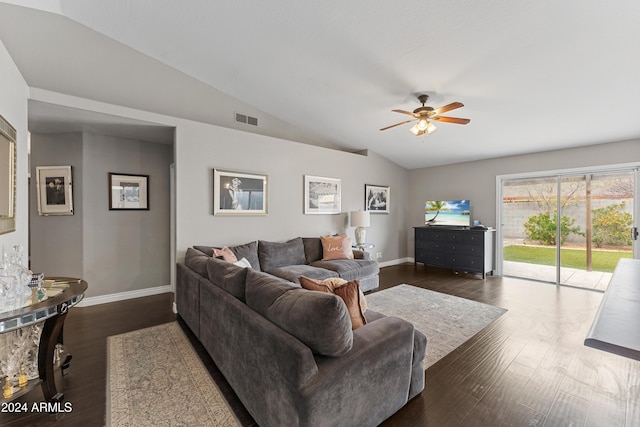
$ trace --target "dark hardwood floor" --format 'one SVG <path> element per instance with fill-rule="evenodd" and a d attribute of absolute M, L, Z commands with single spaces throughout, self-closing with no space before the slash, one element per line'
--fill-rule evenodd
<path fill-rule="evenodd" d="M 488 327 L 427 370 L 425 390 L 381 426 L 603 426 L 640 426 L 640 363 L 583 346 L 583 342 L 603 295 L 597 292 L 509 278 L 489 277 L 485 280 L 438 269 L 405 264 L 381 269 L 381 289 L 405 283 L 502 307 L 510 310 Z M 65 326 L 65 343 L 73 358 L 65 380 L 65 400 L 73 404 L 73 411 L 56 418 L 46 414 L 0 414 L 0 426 L 102 426 L 105 422 L 106 380 L 106 337 L 171 321 L 177 318 L 171 311 L 172 293 L 121 302 L 70 310 Z M 227 398 L 243 426 L 255 425 L 198 341 L 188 334 L 203 361 Z M 19 400 L 27 402 L 38 402 L 43 398 L 38 388 Z M 175 392 L 162 389 L 159 393 Z"/>

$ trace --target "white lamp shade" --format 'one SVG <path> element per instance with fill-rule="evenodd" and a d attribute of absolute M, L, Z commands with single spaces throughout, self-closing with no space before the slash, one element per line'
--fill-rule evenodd
<path fill-rule="evenodd" d="M 350 222 L 351 226 L 356 227 L 370 227 L 370 213 L 367 211 L 351 211 L 350 216 Z"/>

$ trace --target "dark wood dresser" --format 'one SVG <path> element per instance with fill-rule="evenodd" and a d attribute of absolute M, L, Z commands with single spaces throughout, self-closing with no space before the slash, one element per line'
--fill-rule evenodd
<path fill-rule="evenodd" d="M 495 229 L 479 229 L 459 228 L 440 226 L 415 227 L 415 261 L 428 265 L 449 268 L 458 271 L 481 274 L 484 279 L 488 273 L 492 273 L 494 268 L 494 243 Z"/>

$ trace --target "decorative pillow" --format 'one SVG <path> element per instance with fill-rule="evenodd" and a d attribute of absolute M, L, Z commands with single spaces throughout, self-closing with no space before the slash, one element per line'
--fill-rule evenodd
<path fill-rule="evenodd" d="M 233 263 L 237 266 L 239 266 L 245 268 L 251 268 L 251 266 L 250 262 L 244 257 L 239 260 Z"/>
<path fill-rule="evenodd" d="M 302 238 L 298 237 L 284 242 L 272 242 L 261 240 L 258 241 L 258 256 L 262 270 L 267 271 L 276 268 L 294 265 L 306 265 L 306 260 Z"/>
<path fill-rule="evenodd" d="M 366 324 L 366 319 L 364 315 L 366 311 L 366 300 L 359 286 L 359 281 L 355 280 L 350 282 L 340 278 L 330 278 L 322 280 L 311 279 L 303 276 L 299 277 L 300 283 L 303 288 L 337 295 L 342 299 L 347 307 L 352 323 L 352 329 L 356 329 Z"/>
<path fill-rule="evenodd" d="M 233 246 L 231 246 L 230 249 L 236 257 L 237 259 L 246 258 L 249 262 L 254 270 L 261 271 L 260 263 L 258 257 L 258 241 L 254 241 L 249 243 Z"/>
<path fill-rule="evenodd" d="M 214 248 L 213 251 L 213 256 L 216 257 L 223 257 L 225 261 L 233 263 L 237 262 L 238 260 L 235 254 L 226 246 L 225 246 L 221 249 Z"/>
<path fill-rule="evenodd" d="M 353 252 L 351 245 L 351 239 L 343 235 L 341 236 L 321 236 L 321 238 L 323 249 L 323 260 L 346 259 L 354 259 Z"/>

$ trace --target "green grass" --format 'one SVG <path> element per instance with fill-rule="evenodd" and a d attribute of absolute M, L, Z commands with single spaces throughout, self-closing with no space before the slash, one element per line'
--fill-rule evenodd
<path fill-rule="evenodd" d="M 513 245 L 504 248 L 503 251 L 504 260 L 543 265 L 556 265 L 556 258 L 555 248 L 551 247 L 545 247 Z M 594 271 L 613 272 L 620 258 L 632 258 L 632 253 L 627 251 L 603 251 L 594 249 L 592 252 L 592 268 Z M 561 267 L 581 269 L 586 269 L 586 250 L 574 249 L 561 249 Z"/>

